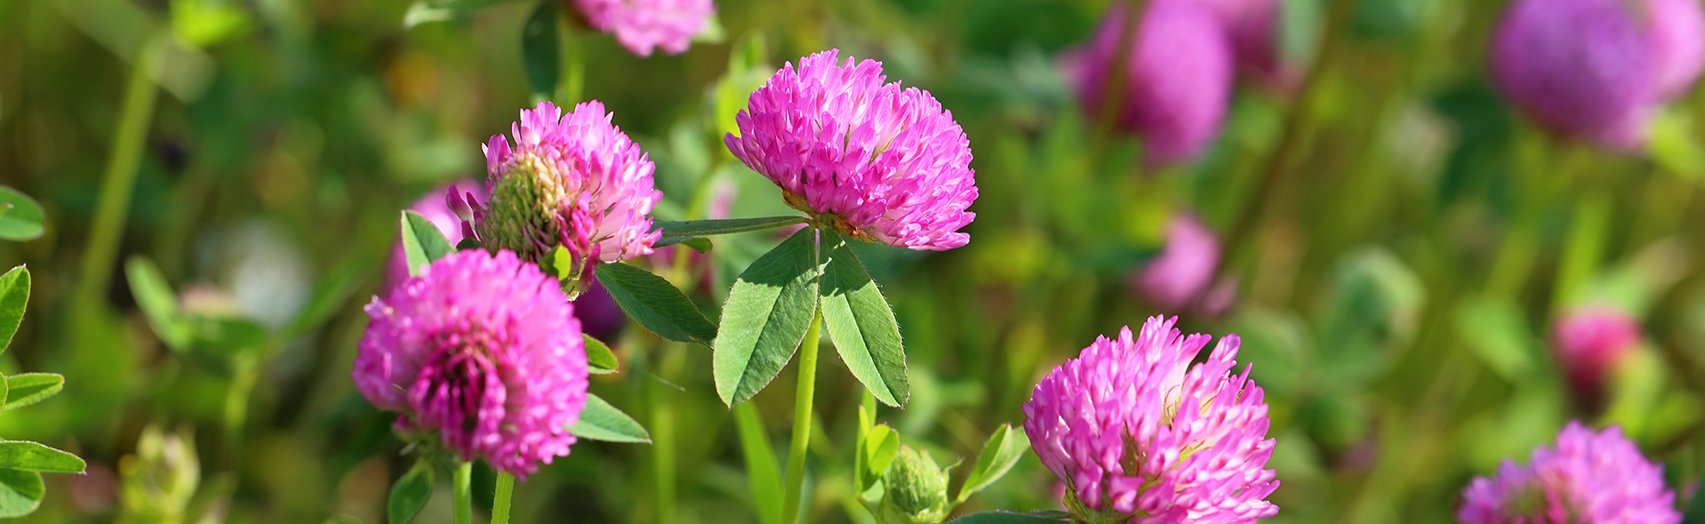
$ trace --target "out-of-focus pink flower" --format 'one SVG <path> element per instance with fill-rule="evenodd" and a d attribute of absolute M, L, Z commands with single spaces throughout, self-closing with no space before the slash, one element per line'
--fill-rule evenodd
<path fill-rule="evenodd" d="M 1202 3 L 1182 0 L 1159 0 L 1150 2 L 1135 33 L 1125 72 L 1124 89 L 1115 108 L 1118 126 L 1143 138 L 1145 162 L 1152 167 L 1185 163 L 1200 154 L 1218 134 L 1229 102 L 1233 78 L 1233 50 L 1219 21 Z M 1087 47 L 1069 52 L 1061 58 L 1066 74 L 1091 118 L 1101 112 L 1127 18 L 1123 7 L 1111 10 Z"/>
<path fill-rule="evenodd" d="M 1594 406 L 1602 397 L 1606 380 L 1615 368 L 1636 346 L 1640 339 L 1640 326 L 1636 320 L 1622 311 L 1601 307 L 1590 307 L 1569 313 L 1557 322 L 1552 338 L 1552 346 L 1572 392 L 1581 400 Z"/>
<path fill-rule="evenodd" d="M 1659 53 L 1658 42 L 1684 41 L 1654 29 L 1678 23 L 1650 23 L 1642 11 L 1654 11 L 1634 4 L 1656 6 L 1660 4 L 1614 0 L 1513 0 L 1506 9 L 1493 36 L 1490 61 L 1493 82 L 1510 101 L 1543 126 L 1558 134 L 1587 140 L 1613 150 L 1633 150 L 1644 143 L 1647 123 L 1664 91 L 1665 77 L 1684 77 L 1686 45 L 1668 44 L 1675 51 Z"/>
<path fill-rule="evenodd" d="M 1210 285 L 1217 271 L 1222 248 L 1214 233 L 1194 215 L 1178 215 L 1170 222 L 1162 251 L 1131 276 L 1130 286 L 1154 305 L 1164 310 L 1181 311 L 1195 304 L 1210 291 Z M 1229 297 L 1219 297 L 1219 302 L 1230 302 Z"/>
<path fill-rule="evenodd" d="M 595 280 L 574 299 L 574 314 L 582 325 L 585 333 L 596 339 L 611 344 L 615 343 L 626 323 L 626 315 L 605 288 Z"/>
<path fill-rule="evenodd" d="M 436 261 L 366 306 L 370 322 L 358 350 L 352 377 L 358 390 L 377 408 L 398 413 L 395 429 L 410 437 L 435 442 L 467 462 L 480 457 L 496 468 L 523 478 L 558 457 L 567 455 L 576 438 L 566 429 L 577 422 L 587 394 L 587 364 L 579 323 L 558 282 L 505 250 L 493 255 L 481 250 L 459 251 Z"/>
<path fill-rule="evenodd" d="M 1690 88 L 1705 66 L 1705 9 L 1698 0 L 1642 0 L 1655 52 L 1659 95 L 1665 99 L 1677 97 Z"/>
<path fill-rule="evenodd" d="M 423 196 L 407 209 L 420 214 L 433 223 L 452 245 L 459 244 L 463 237 L 460 220 L 447 204 L 447 198 L 452 190 L 464 191 L 462 199 L 473 199 L 472 206 L 479 206 L 487 197 L 487 192 L 483 185 L 471 180 L 466 180 L 450 185 L 442 186 Z M 387 292 L 409 276 L 408 268 L 400 237 L 393 249 L 387 264 L 383 289 Z"/>
<path fill-rule="evenodd" d="M 650 254 L 661 231 L 653 231 L 650 213 L 662 195 L 654 187 L 654 165 L 645 153 L 616 127 L 600 102 L 592 101 L 580 104 L 566 116 L 551 102 L 542 102 L 534 109 L 521 111 L 520 120 L 513 125 L 514 147 L 501 135 L 493 135 L 484 149 L 487 160 L 489 200 L 485 208 L 472 210 L 475 229 L 486 248 L 511 250 L 522 258 L 550 268 L 552 254 L 558 245 L 567 249 L 576 266 L 574 276 L 584 278 L 596 263 L 609 263 Z"/>
<path fill-rule="evenodd" d="M 1176 320 L 1152 317 L 1135 337 L 1126 327 L 1116 340 L 1102 337 L 1041 380 L 1026 405 L 1024 427 L 1039 458 L 1067 487 L 1066 506 L 1078 522 L 1174 523 L 1179 522 L 1247 522 L 1277 514 L 1279 508 L 1265 499 L 1280 485 L 1273 470 L 1265 468 L 1275 442 L 1265 437 L 1270 423 L 1262 389 L 1248 378 L 1248 371 L 1233 373 L 1240 340 L 1233 334 L 1222 338 L 1203 364 L 1190 365 L 1211 337 L 1199 333 L 1184 337 L 1174 326 Z"/>
<path fill-rule="evenodd" d="M 1596 433 L 1576 422 L 1572 422 L 1559 433 L 1556 447 L 1542 447 L 1534 451 L 1530 464 L 1525 466 L 1507 460 L 1492 478 L 1476 478 L 1465 490 L 1457 515 L 1459 521 L 1468 524 L 1583 523 L 1602 524 L 1672 524 L 1681 522 L 1681 516 L 1674 508 L 1674 494 L 1664 485 L 1661 468 L 1646 459 L 1635 446 L 1615 427 Z"/>
<path fill-rule="evenodd" d="M 1208 8 L 1221 23 L 1230 39 L 1236 64 L 1246 72 L 1270 87 L 1287 88 L 1298 82 L 1297 73 L 1292 64 L 1287 64 L 1282 61 L 1277 33 L 1281 26 L 1280 8 L 1282 0 L 1195 0 Z"/>
<path fill-rule="evenodd" d="M 789 62 L 750 97 L 748 108 L 736 115 L 740 135 L 725 135 L 725 144 L 738 159 L 782 188 L 787 204 L 811 215 L 820 223 L 853 238 L 920 250 L 948 250 L 966 245 L 970 235 L 957 231 L 975 218 L 968 208 L 977 197 L 968 139 L 962 129 L 928 92 L 887 81 L 879 61 L 841 61 L 836 49 L 801 58 L 797 67 Z"/>
<path fill-rule="evenodd" d="M 575 0 L 576 7 L 590 25 L 600 31 L 611 34 L 632 53 L 639 56 L 650 56 L 656 49 L 668 54 L 678 54 L 687 50 L 693 38 L 705 30 L 716 9 L 711 0 Z"/>

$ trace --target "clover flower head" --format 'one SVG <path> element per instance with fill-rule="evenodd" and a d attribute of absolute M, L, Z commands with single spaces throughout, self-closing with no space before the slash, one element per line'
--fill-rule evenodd
<path fill-rule="evenodd" d="M 1601 524 L 1676 524 L 1682 519 L 1674 507 L 1674 493 L 1664 486 L 1661 468 L 1651 462 L 1615 426 L 1596 433 L 1577 422 L 1571 422 L 1560 432 L 1555 446 L 1536 448 L 1528 465 L 1506 461 L 1492 478 L 1475 478 L 1464 491 L 1457 518 L 1465 524 L 1526 524 L 1575 522 Z"/>
<path fill-rule="evenodd" d="M 1234 76 L 1234 54 L 1223 27 L 1212 11 L 1200 3 L 1177 0 L 1159 0 L 1149 3 L 1132 37 L 1122 83 L 1112 82 L 1127 18 L 1125 8 L 1118 7 L 1110 11 L 1086 47 L 1066 52 L 1061 58 L 1061 65 L 1090 119 L 1110 109 L 1119 128 L 1143 138 L 1144 163 L 1154 168 L 1185 163 L 1201 154 L 1219 133 L 1229 103 Z M 1122 86 L 1111 109 L 1106 108 L 1108 86 Z"/>
<path fill-rule="evenodd" d="M 691 44 L 693 38 L 707 29 L 716 9 L 711 0 L 575 0 L 575 6 L 589 25 L 598 30 L 613 35 L 620 44 L 636 55 L 645 57 L 658 50 L 670 55 L 684 53 Z"/>
<path fill-rule="evenodd" d="M 1589 141 L 1611 150 L 1631 151 L 1644 144 L 1647 124 L 1663 92 L 1659 70 L 1668 66 L 1653 44 L 1658 41 L 1635 2 L 1619 0 L 1513 0 L 1504 11 L 1492 38 L 1490 62 L 1493 84 L 1509 100 L 1540 125 L 1557 134 Z"/>
<path fill-rule="evenodd" d="M 974 220 L 968 209 L 978 194 L 970 164 L 972 156 L 965 133 L 929 92 L 887 81 L 879 61 L 842 59 L 836 49 L 801 58 L 797 66 L 788 63 L 750 97 L 749 106 L 735 116 L 740 133 L 725 136 L 727 148 L 746 165 L 779 185 L 788 205 L 811 215 L 817 222 L 853 238 L 917 250 L 948 250 L 966 245 L 970 235 L 957 231 Z"/>
<path fill-rule="evenodd" d="M 1183 336 L 1174 327 L 1176 320 L 1152 317 L 1135 336 L 1125 327 L 1116 339 L 1101 338 L 1043 378 L 1024 407 L 1026 432 L 1039 459 L 1066 484 L 1066 506 L 1077 521 L 1142 523 L 1195 522 L 1217 523 L 1248 522 L 1277 514 L 1278 508 L 1266 499 L 1279 485 L 1273 470 L 1265 468 L 1275 441 L 1265 437 L 1270 423 L 1262 389 L 1249 379 L 1247 366 L 1241 374 L 1233 371 L 1240 340 L 1234 335 L 1223 336 L 1204 363 L 1190 364 L 1211 338 L 1202 334 Z"/>
<path fill-rule="evenodd" d="M 520 120 L 512 125 L 513 146 L 503 135 L 493 135 L 483 149 L 487 160 L 489 200 L 484 207 L 468 210 L 475 232 L 487 248 L 512 250 L 522 258 L 551 268 L 556 247 L 566 248 L 574 262 L 573 274 L 557 276 L 564 278 L 585 277 L 597 263 L 610 263 L 650 254 L 661 233 L 653 230 L 650 214 L 662 195 L 654 187 L 654 165 L 646 154 L 611 122 L 613 118 L 599 101 L 581 103 L 566 116 L 551 102 L 542 102 L 533 109 L 521 111 Z"/>
<path fill-rule="evenodd" d="M 371 321 L 360 343 L 353 373 L 354 385 L 378 409 L 399 413 L 394 428 L 403 435 L 438 445 L 466 461 L 481 458 L 495 468 L 524 478 L 555 458 L 568 455 L 577 438 L 567 429 L 577 422 L 587 396 L 587 362 L 580 328 L 571 304 L 555 280 L 506 250 L 492 255 L 480 249 L 456 252 L 432 263 L 365 307 Z"/>

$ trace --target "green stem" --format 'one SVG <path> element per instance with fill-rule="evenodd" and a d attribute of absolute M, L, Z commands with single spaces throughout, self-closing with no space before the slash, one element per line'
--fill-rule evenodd
<path fill-rule="evenodd" d="M 456 466 L 453 479 L 453 500 L 455 520 L 456 524 L 472 524 L 471 476 L 472 470 L 472 462 L 461 462 Z"/>
<path fill-rule="evenodd" d="M 1294 156 L 1300 153 L 1304 129 L 1320 84 L 1322 73 L 1336 57 L 1339 48 L 1338 41 L 1344 24 L 1357 3 L 1353 0 L 1330 0 L 1328 16 L 1321 41 L 1321 49 L 1313 63 L 1308 68 L 1294 102 L 1287 109 L 1278 143 L 1268 157 L 1254 188 L 1246 193 L 1245 200 L 1225 237 L 1224 248 L 1219 267 L 1221 276 L 1234 272 L 1253 240 L 1251 236 L 1263 213 L 1266 203 L 1279 184 Z"/>
<path fill-rule="evenodd" d="M 1095 168 L 1100 170 L 1117 132 L 1116 127 L 1128 84 L 1130 58 L 1134 50 L 1146 6 L 1146 0 L 1123 0 L 1124 13 L 1110 71 L 1103 83 L 1092 141 L 1090 148 Z"/>
<path fill-rule="evenodd" d="M 246 413 L 251 395 L 259 374 L 257 358 L 253 355 L 245 355 L 236 358 L 233 363 L 234 367 L 234 374 L 224 407 L 226 460 L 234 467 L 242 455 L 242 431 L 246 424 Z"/>
<path fill-rule="evenodd" d="M 559 38 L 563 51 L 563 63 L 565 72 L 559 85 L 562 93 L 562 103 L 571 107 L 582 99 L 585 74 L 585 58 L 579 37 L 579 27 L 569 27 L 562 32 Z"/>
<path fill-rule="evenodd" d="M 664 396 L 673 390 L 662 381 L 648 381 L 648 394 L 651 404 L 651 425 L 654 492 L 655 514 L 656 522 L 676 522 L 676 507 L 678 475 L 676 459 L 674 402 Z M 681 344 L 665 344 L 663 359 L 657 371 L 664 381 L 672 381 L 679 375 L 687 349 Z"/>
<path fill-rule="evenodd" d="M 759 515 L 759 524 L 782 524 L 781 507 L 770 504 L 770 500 L 778 496 L 781 490 L 779 473 L 766 431 L 753 403 L 745 402 L 733 408 L 754 507 Z"/>
<path fill-rule="evenodd" d="M 801 345 L 792 433 L 787 470 L 782 515 L 785 522 L 797 522 L 799 518 L 799 505 L 804 483 L 806 454 L 810 436 L 812 410 L 822 315 L 820 305 L 815 310 L 804 339 Z"/>
<path fill-rule="evenodd" d="M 515 479 L 510 473 L 500 471 L 497 476 L 496 481 L 495 494 L 492 509 L 491 524 L 507 524 L 509 517 Z"/>
<path fill-rule="evenodd" d="M 77 293 L 73 299 L 83 306 L 93 303 L 107 288 L 117 252 L 119 237 L 125 222 L 158 92 L 153 80 L 161 65 L 169 38 L 163 33 L 152 36 L 143 44 L 127 84 L 111 155 L 106 164 L 89 242 L 84 253 Z"/>

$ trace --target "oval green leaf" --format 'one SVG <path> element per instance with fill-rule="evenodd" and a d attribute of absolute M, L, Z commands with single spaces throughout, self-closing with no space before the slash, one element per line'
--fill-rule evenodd
<path fill-rule="evenodd" d="M 423 457 L 415 462 L 413 466 L 392 485 L 387 502 L 387 513 L 388 521 L 393 524 L 405 524 L 413 520 L 430 500 L 434 483 L 434 472 L 431 461 Z"/>
<path fill-rule="evenodd" d="M 870 428 L 861 444 L 860 459 L 863 469 L 857 477 L 862 483 L 858 487 L 861 491 L 868 490 L 875 486 L 875 482 L 882 479 L 898 454 L 900 446 L 899 434 L 884 423 Z"/>
<path fill-rule="evenodd" d="M 6 393 L 4 397 L 4 410 L 10 410 L 34 404 L 51 397 L 61 391 L 65 380 L 61 375 L 50 373 L 24 373 L 5 377 Z"/>
<path fill-rule="evenodd" d="M 708 321 L 687 296 L 666 280 L 639 267 L 624 263 L 598 265 L 594 275 L 616 301 L 620 308 L 642 326 L 662 337 L 673 341 L 707 343 L 715 339 L 717 327 Z"/>
<path fill-rule="evenodd" d="M 824 232 L 824 245 L 828 258 L 821 281 L 820 293 L 825 326 L 838 354 L 855 377 L 879 400 L 891 406 L 903 406 L 909 398 L 905 358 L 898 324 L 888 303 L 865 269 L 844 241 L 832 233 Z"/>
<path fill-rule="evenodd" d="M 33 513 L 39 506 L 45 494 L 45 485 L 37 472 L 0 469 L 0 518 L 15 518 Z"/>
<path fill-rule="evenodd" d="M 650 443 L 651 439 L 645 429 L 631 417 L 597 396 L 588 394 L 585 406 L 579 416 L 579 422 L 568 429 L 576 437 L 589 440 L 622 443 Z"/>
<path fill-rule="evenodd" d="M 428 219 L 416 212 L 405 210 L 402 214 L 401 222 L 402 242 L 410 274 L 418 274 L 419 270 L 432 262 L 453 252 L 454 248 L 437 226 Z"/>
<path fill-rule="evenodd" d="M 0 239 L 15 241 L 26 241 L 40 237 L 44 230 L 44 214 L 42 208 L 30 197 L 10 187 L 0 185 Z"/>
<path fill-rule="evenodd" d="M 959 490 L 956 500 L 962 503 L 975 493 L 985 488 L 1006 474 L 1024 455 L 1029 448 L 1028 435 L 1021 431 L 1014 431 L 1010 426 L 1003 424 L 989 437 Z"/>
<path fill-rule="evenodd" d="M 588 372 L 595 374 L 609 374 L 618 372 L 618 362 L 613 352 L 606 344 L 591 336 L 582 334 L 588 365 Z"/>
<path fill-rule="evenodd" d="M 0 441 L 0 469 L 11 469 L 29 471 L 61 473 L 82 473 L 86 467 L 85 462 L 73 454 L 31 441 Z"/>
<path fill-rule="evenodd" d="M 31 287 L 31 279 L 28 269 L 20 264 L 0 276 L 0 354 L 4 351 L 19 328 L 26 309 Z"/>
<path fill-rule="evenodd" d="M 139 308 L 158 337 L 170 350 L 181 351 L 188 347 L 193 334 L 190 326 L 179 317 L 176 297 L 158 267 L 148 259 L 140 256 L 133 256 L 126 260 L 125 267 L 126 276 L 133 296 Z"/>
<path fill-rule="evenodd" d="M 788 362 L 804 338 L 815 309 L 821 268 L 817 260 L 815 230 L 808 228 L 796 233 L 752 263 L 735 281 L 723 308 L 721 322 L 713 349 L 713 372 L 718 394 L 731 407 L 748 400 L 772 380 Z"/>

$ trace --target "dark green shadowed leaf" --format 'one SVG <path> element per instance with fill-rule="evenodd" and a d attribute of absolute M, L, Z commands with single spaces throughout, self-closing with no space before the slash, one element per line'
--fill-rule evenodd
<path fill-rule="evenodd" d="M 0 354 L 4 351 L 19 328 L 26 308 L 30 292 L 31 278 L 27 267 L 19 265 L 0 276 Z"/>
<path fill-rule="evenodd" d="M 736 279 L 724 305 L 713 357 L 714 378 L 719 396 L 731 407 L 752 397 L 775 377 L 791 358 L 803 339 L 814 312 L 821 269 L 816 256 L 816 231 L 808 228 L 798 232 L 755 261 Z"/>
<path fill-rule="evenodd" d="M 888 303 L 865 269 L 844 241 L 832 233 L 825 232 L 823 246 L 828 258 L 821 281 L 820 292 L 825 325 L 837 352 L 853 374 L 879 401 L 892 406 L 903 406 L 909 398 L 905 359 L 898 324 Z"/>
<path fill-rule="evenodd" d="M 4 410 L 10 410 L 34 404 L 51 397 L 61 391 L 65 380 L 61 375 L 50 373 L 24 373 L 8 376 L 4 378 L 6 392 L 4 396 Z"/>
<path fill-rule="evenodd" d="M 579 422 L 568 430 L 578 438 L 589 440 L 622 443 L 651 443 L 650 436 L 638 422 L 596 395 L 588 394 L 585 406 L 579 416 Z"/>
<path fill-rule="evenodd" d="M 387 511 L 388 521 L 393 524 L 404 524 L 414 520 L 430 499 L 434 485 L 434 472 L 431 460 L 421 458 L 408 471 L 395 482 L 391 488 L 387 503 Z"/>
<path fill-rule="evenodd" d="M 29 471 L 61 473 L 82 473 L 86 467 L 85 462 L 74 455 L 39 443 L 27 441 L 0 441 L 0 469 L 11 469 Z"/>
<path fill-rule="evenodd" d="M 618 372 L 618 362 L 612 351 L 606 344 L 591 336 L 583 334 L 584 345 L 590 374 L 609 374 Z"/>
<path fill-rule="evenodd" d="M 639 267 L 623 263 L 598 265 L 595 276 L 623 310 L 639 324 L 662 337 L 674 341 L 708 343 L 716 337 L 716 329 L 681 291 L 666 280 Z"/>
<path fill-rule="evenodd" d="M 0 186 L 0 239 L 15 241 L 26 241 L 40 237 L 44 229 L 44 214 L 40 206 L 28 196 L 9 187 Z"/>
<path fill-rule="evenodd" d="M 805 222 L 805 218 L 798 216 L 774 216 L 768 217 L 699 220 L 693 221 L 660 221 L 656 224 L 661 230 L 662 239 L 671 243 L 680 243 L 680 239 L 767 230 Z M 667 245 L 660 241 L 658 245 Z"/>
<path fill-rule="evenodd" d="M 672 245 L 682 245 L 701 253 L 708 252 L 713 248 L 713 244 L 708 238 L 698 237 L 661 237 L 658 242 L 654 243 L 654 247 L 664 247 Z"/>
<path fill-rule="evenodd" d="M 957 524 L 1035 524 L 1064 522 L 1071 517 L 1068 513 L 1056 510 L 1047 510 L 1027 513 L 1019 513 L 1003 511 L 994 511 L 967 515 L 948 522 Z"/>
<path fill-rule="evenodd" d="M 187 348 L 192 337 L 191 327 L 179 317 L 176 297 L 157 266 L 147 258 L 135 256 L 126 260 L 125 269 L 132 294 L 139 308 L 158 337 L 170 349 L 180 351 Z"/>
<path fill-rule="evenodd" d="M 410 274 L 418 274 L 420 269 L 434 261 L 447 255 L 454 251 L 453 247 L 438 228 L 430 220 L 415 212 L 404 210 L 402 214 L 401 224 L 402 230 L 402 241 Z"/>
<path fill-rule="evenodd" d="M 521 37 L 521 59 L 529 85 L 535 95 L 548 100 L 554 91 L 561 75 L 561 52 L 558 39 L 558 9 L 556 0 L 541 0 L 533 10 L 522 28 Z"/>
<path fill-rule="evenodd" d="M 1021 431 L 1014 431 L 1012 427 L 1003 424 L 988 439 L 959 490 L 956 500 L 961 504 L 975 493 L 985 488 L 1006 474 L 1024 455 L 1029 449 L 1028 435 Z"/>
<path fill-rule="evenodd" d="M 39 474 L 31 471 L 9 470 L 0 470 L 0 518 L 16 518 L 33 513 L 39 506 L 45 494 L 45 486 Z"/>

